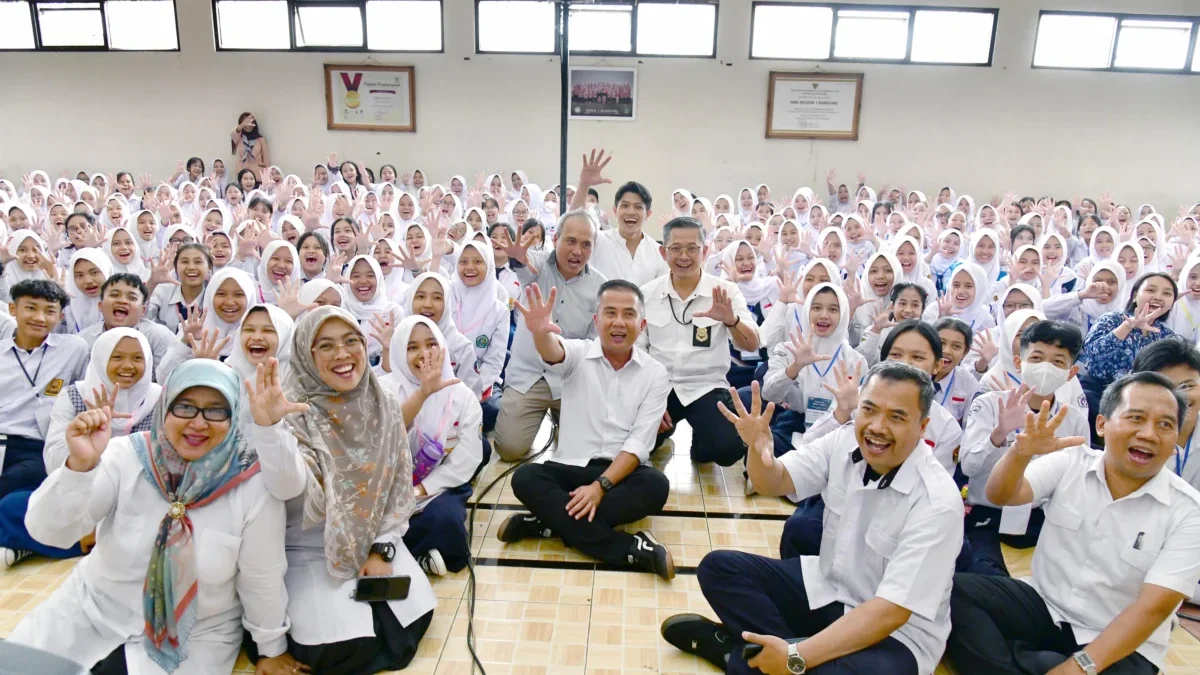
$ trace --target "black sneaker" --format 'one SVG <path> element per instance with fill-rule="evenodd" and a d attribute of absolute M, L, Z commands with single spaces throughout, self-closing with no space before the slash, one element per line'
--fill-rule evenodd
<path fill-rule="evenodd" d="M 506 520 L 500 527 L 497 533 L 498 540 L 507 543 L 511 543 L 530 538 L 552 538 L 554 535 L 551 529 L 530 513 L 515 513 Z"/>
<path fill-rule="evenodd" d="M 671 580 L 675 575 L 675 570 L 671 554 L 667 547 L 658 542 L 649 531 L 642 531 L 634 535 L 635 542 L 631 547 L 626 560 L 631 565 L 646 571 L 652 572 L 667 580 Z"/>
<path fill-rule="evenodd" d="M 669 617 L 662 625 L 660 631 L 662 636 L 667 642 L 683 652 L 697 656 L 715 665 L 724 673 L 727 668 L 728 660 L 734 644 L 734 637 L 730 631 L 723 626 L 697 614 L 680 614 Z"/>

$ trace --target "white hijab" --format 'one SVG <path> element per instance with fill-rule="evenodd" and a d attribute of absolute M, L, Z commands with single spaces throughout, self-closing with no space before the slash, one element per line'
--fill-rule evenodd
<path fill-rule="evenodd" d="M 107 233 L 103 249 L 110 259 L 112 264 L 112 274 L 127 273 L 136 275 L 144 280 L 149 276 L 151 271 L 139 253 L 137 236 L 134 227 L 123 225 L 111 230 Z M 113 240 L 116 234 L 121 231 L 125 231 L 135 243 L 135 247 L 131 262 L 127 264 L 119 262 L 112 251 Z"/>
<path fill-rule="evenodd" d="M 473 288 L 467 285 L 457 270 L 451 283 L 451 292 L 453 296 L 453 321 L 456 327 L 476 345 L 479 352 L 486 351 L 487 346 L 479 350 L 477 342 L 480 335 L 491 327 L 502 316 L 507 317 L 509 313 L 506 303 L 502 303 L 501 297 L 507 297 L 496 276 L 493 250 L 489 246 L 475 240 L 468 240 L 462 249 L 473 248 L 482 256 L 486 266 L 483 280 Z"/>
<path fill-rule="evenodd" d="M 970 276 L 974 282 L 975 290 L 974 298 L 968 306 L 957 313 L 955 317 L 965 322 L 977 331 L 985 330 L 994 326 L 994 320 L 989 311 L 990 289 L 986 273 L 979 265 L 968 262 L 954 270 L 950 279 L 946 284 L 951 287 L 955 278 L 964 273 Z M 952 288 L 947 293 L 953 294 Z"/>
<path fill-rule="evenodd" d="M 999 280 L 1001 272 L 1000 258 L 1001 250 L 999 239 L 993 230 L 986 228 L 979 228 L 971 235 L 966 258 L 968 263 L 976 265 L 982 269 L 985 274 L 987 283 L 982 290 L 985 294 L 989 292 L 990 286 Z M 985 237 L 991 239 L 995 249 L 991 260 L 986 264 L 979 261 L 976 256 L 976 247 Z M 1067 253 L 1064 248 L 1064 261 Z"/>
<path fill-rule="evenodd" d="M 735 259 L 738 251 L 742 245 L 746 246 L 754 257 L 754 276 L 748 281 L 736 282 L 748 306 L 752 307 L 764 302 L 763 310 L 777 298 L 779 293 L 779 288 L 774 276 L 759 275 L 760 270 L 758 256 L 752 245 L 746 240 L 742 239 L 733 242 L 722 251 L 722 261 L 732 269 L 736 266 Z"/>
<path fill-rule="evenodd" d="M 46 272 L 39 267 L 31 271 L 24 270 L 18 261 L 14 260 L 4 267 L 4 277 L 10 287 L 22 281 L 48 279 Z M 44 255 L 49 256 L 44 240 L 32 230 L 23 230 L 13 232 L 6 245 L 10 256 L 16 256 L 19 248 L 27 240 L 33 240 Z"/>
<path fill-rule="evenodd" d="M 292 258 L 293 267 L 288 279 L 293 283 L 300 284 L 302 277 L 301 262 L 297 251 L 291 243 L 285 240 L 273 240 L 264 248 L 257 267 L 257 276 L 261 301 L 274 303 L 278 298 L 277 287 L 268 268 L 272 256 L 280 249 L 286 249 Z"/>
<path fill-rule="evenodd" d="M 417 315 L 407 317 L 396 326 L 389 347 L 392 358 L 393 375 L 390 379 L 397 385 L 400 400 L 404 401 L 421 387 L 419 374 L 414 373 L 407 360 L 408 343 L 412 332 L 418 324 L 423 324 L 429 329 L 443 352 L 441 379 L 454 379 L 447 340 L 435 323 L 426 317 Z M 455 388 L 466 386 L 461 384 L 448 387 L 426 398 L 409 429 L 410 444 L 419 443 L 422 434 L 427 435 L 442 445 L 456 420 L 452 417 Z M 410 447 L 418 448 L 419 444 Z"/>
<path fill-rule="evenodd" d="M 373 257 L 366 255 L 358 255 L 353 258 L 348 265 L 345 274 L 347 280 L 346 287 L 343 291 L 344 308 L 352 314 L 361 322 L 368 322 L 372 317 L 389 312 L 396 306 L 388 297 L 386 282 L 377 261 Z M 377 279 L 376 286 L 373 296 L 366 301 L 359 300 L 351 287 L 352 283 L 349 279 L 355 267 L 359 261 L 365 261 L 374 273 Z M 403 314 L 396 312 L 397 318 Z"/>
<path fill-rule="evenodd" d="M 289 368 L 291 363 L 292 335 L 296 323 L 287 312 L 273 304 L 256 304 L 249 307 L 233 333 L 231 343 L 232 349 L 225 363 L 237 373 L 241 379 L 255 380 L 256 366 L 251 364 L 242 344 L 241 329 L 246 319 L 255 310 L 264 309 L 277 333 L 278 346 L 275 354 L 271 355 L 278 360 L 282 375 L 282 369 Z"/>
<path fill-rule="evenodd" d="M 107 375 L 107 367 L 112 353 L 123 338 L 133 338 L 139 343 L 144 359 L 144 370 L 142 376 L 131 388 L 118 390 L 112 411 L 131 414 L 130 418 L 112 418 L 113 435 L 125 435 L 155 409 L 162 388 L 153 382 L 154 364 L 153 354 L 147 339 L 138 331 L 132 328 L 118 327 L 104 332 L 97 338 L 91 349 L 91 358 L 83 380 L 77 385 L 85 399 L 91 399 L 92 392 L 104 388 L 111 393 L 116 386 Z"/>
<path fill-rule="evenodd" d="M 67 289 L 71 300 L 65 312 L 68 323 L 73 323 L 73 333 L 104 320 L 100 307 L 101 297 L 90 298 L 80 289 L 74 279 L 75 265 L 81 260 L 89 262 L 96 266 L 106 279 L 112 275 L 112 262 L 104 252 L 96 248 L 84 248 L 77 251 L 71 256 L 66 269 L 68 277 Z"/>
<path fill-rule="evenodd" d="M 232 279 L 245 294 L 246 311 L 255 304 L 256 294 L 256 284 L 249 274 L 242 270 L 230 265 L 215 272 L 205 289 L 202 304 L 204 311 L 203 329 L 207 331 L 216 331 L 218 338 L 223 338 L 231 335 L 238 328 L 245 313 L 235 323 L 228 323 L 221 318 L 215 308 L 215 294 L 226 280 Z M 228 356 L 232 351 L 232 341 L 221 350 L 221 356 Z"/>

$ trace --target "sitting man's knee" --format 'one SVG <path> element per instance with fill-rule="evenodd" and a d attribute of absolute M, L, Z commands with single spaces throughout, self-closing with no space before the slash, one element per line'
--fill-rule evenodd
<path fill-rule="evenodd" d="M 705 555 L 697 568 L 697 579 L 702 585 L 713 584 L 721 584 L 723 580 L 734 574 L 735 562 L 740 556 L 741 552 L 729 550 L 715 550 Z"/>
<path fill-rule="evenodd" d="M 536 481 L 539 465 L 531 463 L 519 467 L 513 474 L 511 478 L 511 486 L 514 494 L 524 504 L 525 500 L 524 496 L 529 494 L 534 488 Z"/>

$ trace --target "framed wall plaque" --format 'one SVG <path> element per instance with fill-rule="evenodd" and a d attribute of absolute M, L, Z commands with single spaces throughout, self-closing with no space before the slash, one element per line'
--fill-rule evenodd
<path fill-rule="evenodd" d="M 349 130 L 415 132 L 415 75 L 413 66 L 367 65 L 344 65 L 324 64 L 327 130 Z"/>
<path fill-rule="evenodd" d="M 789 72 L 771 71 L 770 75 L 766 121 L 766 137 L 781 139 L 806 139 L 857 140 L 864 75 L 859 73 Z"/>

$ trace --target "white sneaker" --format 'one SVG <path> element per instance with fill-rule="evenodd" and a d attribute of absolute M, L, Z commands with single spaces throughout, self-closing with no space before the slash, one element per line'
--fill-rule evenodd
<path fill-rule="evenodd" d="M 428 574 L 436 576 L 443 576 L 447 574 L 447 569 L 443 558 L 438 550 L 432 549 L 427 553 L 419 557 L 417 561 L 423 570 Z"/>
<path fill-rule="evenodd" d="M 34 555 L 34 551 L 23 549 L 15 549 L 0 547 L 0 572 L 5 571 L 21 561 Z"/>

